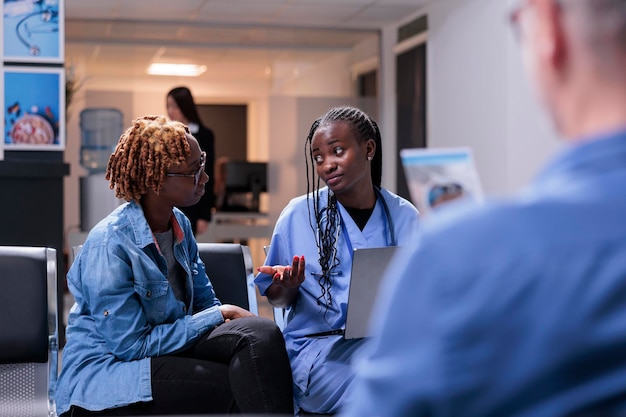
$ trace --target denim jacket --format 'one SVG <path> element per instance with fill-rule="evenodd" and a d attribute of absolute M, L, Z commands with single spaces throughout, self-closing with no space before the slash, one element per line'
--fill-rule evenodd
<path fill-rule="evenodd" d="M 63 351 L 62 369 L 56 391 L 57 413 L 61 414 L 74 405 L 90 410 L 99 410 L 152 400 L 150 358 L 174 353 L 188 347 L 202 335 L 223 322 L 218 300 L 208 279 L 188 220 L 178 209 L 174 209 L 171 221 L 175 236 L 174 255 L 186 272 L 186 288 L 189 305 L 177 300 L 168 282 L 166 260 L 160 252 L 140 205 L 132 201 L 119 207 L 94 227 L 68 272 L 67 281 L 75 300 L 69 316 L 66 344 Z"/>

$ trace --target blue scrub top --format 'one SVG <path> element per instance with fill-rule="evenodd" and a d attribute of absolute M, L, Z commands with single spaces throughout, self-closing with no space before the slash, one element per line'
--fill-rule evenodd
<path fill-rule="evenodd" d="M 316 225 L 313 213 L 313 197 L 301 196 L 292 200 L 281 213 L 275 227 L 265 265 L 291 265 L 293 256 L 304 255 L 306 263 L 305 278 L 295 303 L 289 310 L 284 332 L 287 349 L 291 362 L 297 399 L 299 393 L 310 394 L 313 383 L 310 378 L 313 367 L 326 361 L 325 357 L 335 346 L 345 342 L 342 336 L 319 338 L 307 338 L 303 336 L 313 333 L 343 328 L 345 324 L 351 266 L 351 249 L 390 246 L 392 240 L 391 228 L 399 246 L 411 244 L 417 234 L 418 222 L 418 212 L 410 202 L 382 188 L 373 212 L 362 232 L 341 204 L 337 203 L 343 225 L 337 229 L 337 258 L 340 264 L 330 272 L 333 279 L 332 294 L 332 304 L 326 309 L 324 304 L 317 304 L 321 291 L 318 281 L 321 274 L 316 243 L 316 232 L 311 227 Z M 272 276 L 260 273 L 255 280 L 261 294 L 265 294 L 272 281 Z M 320 210 L 325 211 L 328 198 L 328 188 L 320 189 Z M 349 375 L 331 375 L 324 379 L 347 379 Z M 389 213 L 382 202 L 380 196 L 384 199 Z M 313 412 L 324 411 L 308 409 Z M 333 368 L 328 366 L 330 374 Z"/>

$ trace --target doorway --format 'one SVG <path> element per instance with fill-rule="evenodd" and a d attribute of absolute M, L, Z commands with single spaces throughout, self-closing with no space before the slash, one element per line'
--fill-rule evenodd
<path fill-rule="evenodd" d="M 215 153 L 216 159 L 223 157 L 228 157 L 229 159 L 245 161 L 247 158 L 247 104 L 202 104 L 197 106 L 198 111 L 201 121 L 215 133 Z"/>
<path fill-rule="evenodd" d="M 398 55 L 397 60 L 396 88 L 397 94 L 397 147 L 398 151 L 409 148 L 427 148 L 426 81 L 426 68 L 427 46 L 425 42 Z M 397 194 L 410 200 L 410 195 L 400 157 L 398 152 L 396 167 Z"/>

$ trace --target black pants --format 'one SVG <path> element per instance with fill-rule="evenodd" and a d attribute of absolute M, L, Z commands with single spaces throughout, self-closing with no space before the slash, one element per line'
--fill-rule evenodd
<path fill-rule="evenodd" d="M 113 416 L 179 414 L 226 414 L 233 413 L 294 415 L 293 400 L 292 375 L 282 333 L 270 319 L 250 317 L 230 321 L 219 326 L 187 350 L 171 356 L 151 358 L 151 377 L 153 401 L 138 403 L 123 407 L 96 412 L 91 412 L 75 406 L 61 416 Z"/>

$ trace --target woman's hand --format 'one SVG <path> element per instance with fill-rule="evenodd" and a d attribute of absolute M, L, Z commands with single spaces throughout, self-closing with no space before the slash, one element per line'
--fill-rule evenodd
<path fill-rule="evenodd" d="M 285 288 L 296 289 L 301 285 L 305 278 L 305 261 L 304 256 L 293 256 L 292 266 L 262 266 L 258 268 L 258 271 L 265 274 L 272 275 L 273 279 L 272 284 Z"/>
<path fill-rule="evenodd" d="M 223 304 L 219 308 L 225 321 L 228 321 L 234 319 L 254 316 L 254 314 L 238 306 L 227 304 Z"/>

